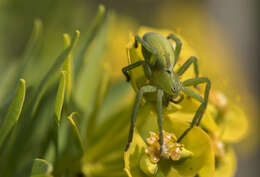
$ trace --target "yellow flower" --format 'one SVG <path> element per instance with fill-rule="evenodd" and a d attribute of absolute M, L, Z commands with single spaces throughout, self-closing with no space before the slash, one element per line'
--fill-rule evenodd
<path fill-rule="evenodd" d="M 156 21 L 158 26 L 166 26 L 173 29 L 182 29 L 178 31 L 182 36 L 189 40 L 190 45 L 198 54 L 199 69 L 204 76 L 208 76 L 212 81 L 212 86 L 215 91 L 222 93 L 226 97 L 228 106 L 237 107 L 239 111 L 234 111 L 237 115 L 240 111 L 239 119 L 244 119 L 242 117 L 246 117 L 247 121 L 244 121 L 246 125 L 245 127 L 241 124 L 243 128 L 248 127 L 246 132 L 239 140 L 246 135 L 248 135 L 240 144 L 238 151 L 242 151 L 248 155 L 248 153 L 255 152 L 259 140 L 257 134 L 257 130 L 259 125 L 259 121 L 258 117 L 259 113 L 259 104 L 250 88 L 254 82 L 250 82 L 246 77 L 246 73 L 243 66 L 243 63 L 239 62 L 238 58 L 242 56 L 237 55 L 236 50 L 233 50 L 229 38 L 224 38 L 227 36 L 219 24 L 208 13 L 207 7 L 200 3 L 186 3 L 182 1 L 178 1 L 173 5 L 170 3 L 166 3 L 157 11 L 155 16 L 157 17 Z M 241 58 L 245 60 L 247 58 Z M 231 111 L 234 108 L 230 108 Z"/>
<path fill-rule="evenodd" d="M 176 176 L 180 177 L 183 176 L 194 176 L 198 173 L 202 174 L 203 177 L 212 177 L 214 173 L 214 156 L 213 147 L 211 141 L 209 137 L 202 129 L 195 127 L 183 140 L 181 144 L 174 144 L 174 136 L 179 137 L 190 125 L 186 123 L 177 119 L 171 119 L 170 117 L 164 116 L 164 122 L 163 126 L 165 131 L 171 135 L 168 142 L 170 142 L 169 145 L 170 149 L 176 152 L 180 148 L 183 150 L 181 154 L 183 155 L 187 152 L 183 149 L 183 146 L 190 151 L 190 152 L 186 153 L 189 154 L 186 158 L 180 157 L 180 159 L 176 161 L 178 154 L 171 154 L 171 150 L 166 154 L 167 158 L 163 158 L 159 157 L 158 152 L 158 138 L 156 134 L 152 134 L 152 138 L 148 136 L 149 131 L 157 132 L 157 118 L 155 113 L 151 111 L 151 107 L 149 104 L 145 104 L 141 109 L 141 110 L 149 108 L 147 112 L 138 116 L 138 120 L 143 119 L 142 124 L 137 125 L 137 127 L 135 131 L 133 140 L 129 149 L 124 155 L 125 166 L 125 170 L 129 177 L 133 177 L 146 176 L 143 174 L 150 174 L 156 173 L 159 177 L 159 174 L 163 175 L 167 177 Z M 151 154 L 152 157 L 156 157 L 155 162 L 151 161 L 149 155 L 148 157 L 146 153 Z M 150 149 L 151 146 L 146 144 L 144 139 L 149 138 L 148 143 L 152 144 L 152 149 Z M 172 159 L 168 159 L 168 155 L 172 155 L 173 161 Z M 159 164 L 157 166 L 152 164 Z M 156 161 L 160 158 L 159 162 Z M 149 149 L 147 153 L 146 149 Z M 193 155 L 191 157 L 191 151 Z"/>
<path fill-rule="evenodd" d="M 150 157 L 151 162 L 156 163 L 158 163 L 161 157 L 166 159 L 170 159 L 174 161 L 177 161 L 183 158 L 191 157 L 192 156 L 192 152 L 188 151 L 185 149 L 183 144 L 179 143 L 177 143 L 177 138 L 174 134 L 164 131 L 163 132 L 164 137 L 162 138 L 164 139 L 163 150 L 161 154 L 160 155 L 160 150 L 159 137 L 157 134 L 151 131 L 149 132 L 150 136 L 150 137 L 146 139 L 146 140 L 149 145 L 145 150 L 145 153 L 149 155 Z"/>
<path fill-rule="evenodd" d="M 208 107 L 204 115 L 200 126 L 210 134 L 212 145 L 213 143 L 214 154 L 218 164 L 225 164 L 231 168 L 227 169 L 229 175 L 234 173 L 235 167 L 235 159 L 233 151 L 229 146 L 227 151 L 227 143 L 232 143 L 240 141 L 246 134 L 248 128 L 247 117 L 243 111 L 229 99 L 225 95 L 225 93 L 218 91 L 213 87 L 210 95 Z M 170 115 L 169 119 L 172 121 L 177 120 L 184 122 L 191 122 L 194 115 L 200 104 L 199 102 L 189 97 L 185 96 L 183 101 L 179 105 L 171 104 L 174 109 L 170 113 L 166 111 L 164 113 L 164 117 Z M 177 32 L 173 33 L 182 41 L 183 45 L 179 60 L 176 65 L 176 70 L 191 56 L 196 56 L 199 60 L 199 64 L 203 62 L 198 55 L 183 38 Z M 142 67 L 138 67 L 130 71 L 131 81 L 133 88 L 137 91 L 140 87 L 149 82 L 146 78 Z M 130 35 L 130 41 L 127 47 L 129 62 L 131 64 L 144 59 L 141 51 L 141 47 L 135 48 L 133 47 L 134 37 Z M 146 148 L 146 153 L 149 154 L 152 162 L 156 163 L 160 160 L 159 145 L 156 141 L 153 143 L 149 143 L 153 139 L 157 140 L 156 136 L 153 133 L 148 142 L 150 146 Z M 173 32 L 166 30 L 161 30 L 145 27 L 141 27 L 138 33 L 142 37 L 146 32 L 156 32 L 166 36 Z M 195 77 L 193 68 L 190 68 L 181 78 L 182 81 Z M 194 91 L 199 92 L 203 97 L 204 87 L 199 85 L 198 89 L 192 88 Z M 202 169 L 202 170 L 198 172 L 200 176 L 206 176 L 209 174 Z M 217 163 L 209 163 L 212 165 L 216 165 L 217 171 L 223 168 L 218 168 Z M 167 157 L 167 153 L 163 155 L 167 158 Z M 200 75 L 204 76 L 203 71 Z M 174 42 L 172 47 L 175 47 Z M 212 80 L 214 83 L 214 77 Z"/>

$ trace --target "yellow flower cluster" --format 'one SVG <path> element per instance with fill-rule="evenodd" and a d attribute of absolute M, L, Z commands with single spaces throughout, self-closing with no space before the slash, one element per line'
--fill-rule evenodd
<path fill-rule="evenodd" d="M 163 173 L 164 176 L 193 176 L 198 175 L 202 177 L 230 177 L 234 174 L 236 163 L 235 156 L 231 144 L 239 141 L 246 135 L 248 128 L 247 118 L 243 110 L 227 98 L 224 93 L 217 90 L 213 87 L 210 94 L 208 106 L 201 123 L 200 128 L 193 128 L 191 132 L 183 139 L 182 144 L 177 143 L 176 140 L 190 124 L 194 115 L 200 104 L 199 102 L 185 95 L 183 102 L 178 104 L 170 103 L 170 108 L 164 108 L 164 130 L 165 150 L 160 156 L 160 146 L 158 142 L 158 136 L 155 132 L 157 131 L 152 124 L 149 115 L 144 116 L 150 121 L 144 122 L 149 125 L 142 125 L 145 129 L 150 131 L 150 137 L 146 138 L 148 146 L 136 140 L 136 146 L 125 154 L 125 169 L 129 176 L 141 176 L 133 172 L 131 168 L 140 168 L 137 166 L 131 166 L 131 152 L 135 152 L 135 148 L 145 147 L 141 154 L 148 154 L 152 163 L 158 163 L 160 169 L 154 168 L 150 174 L 156 173 L 158 174 Z M 173 33 L 179 37 L 183 44 L 180 58 L 173 71 L 178 69 L 190 56 L 198 56 L 199 64 L 202 62 L 197 54 L 179 34 Z M 146 85 L 148 81 L 145 77 L 142 66 L 134 69 L 130 71 L 131 79 L 131 84 L 136 92 L 142 85 Z M 133 47 L 135 37 L 131 36 L 129 45 L 127 47 L 129 65 L 143 59 L 140 45 L 137 49 Z M 151 28 L 143 27 L 138 31 L 139 36 L 143 36 L 147 32 L 156 32 L 165 36 L 174 32 L 166 30 L 159 30 Z M 180 78 L 183 81 L 195 77 L 192 67 Z M 185 159 L 176 164 L 169 161 L 161 160 L 162 159 L 170 159 L 175 162 L 182 158 L 182 153 L 186 151 L 191 158 Z M 191 88 L 203 97 L 204 89 L 203 85 L 198 85 L 198 88 Z M 142 164 L 141 169 L 147 174 L 147 169 L 150 169 L 148 164 L 146 169 Z M 146 133 L 140 131 L 140 136 L 144 138 Z M 165 168 L 171 168 L 170 172 L 162 170 Z M 176 43 L 172 43 L 174 49 Z M 203 152 L 203 146 L 207 148 Z M 189 171 L 189 168 L 194 169 Z M 134 136 L 139 133 L 136 132 Z M 185 148 L 190 150 L 188 152 Z M 149 104 L 147 101 L 145 104 Z"/>
<path fill-rule="evenodd" d="M 151 131 L 149 132 L 150 136 L 150 137 L 146 139 L 149 146 L 145 148 L 145 153 L 149 155 L 150 156 L 150 160 L 154 163 L 158 163 L 161 157 L 168 159 L 170 158 L 171 160 L 176 161 L 181 159 L 181 157 L 185 157 L 192 156 L 192 153 L 184 149 L 184 145 L 180 143 L 177 143 L 177 137 L 172 133 L 168 133 L 170 132 L 163 131 L 164 141 L 163 147 L 163 151 L 160 155 L 160 150 L 159 137 L 157 134 Z"/>

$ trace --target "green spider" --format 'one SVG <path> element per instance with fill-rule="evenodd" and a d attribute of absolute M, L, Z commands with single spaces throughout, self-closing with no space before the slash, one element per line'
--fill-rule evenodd
<path fill-rule="evenodd" d="M 184 99 L 183 93 L 201 102 L 201 104 L 195 114 L 189 128 L 178 138 L 178 142 L 180 142 L 194 126 L 199 126 L 200 123 L 208 103 L 208 99 L 211 85 L 210 80 L 206 77 L 199 77 L 198 66 L 196 57 L 191 57 L 174 73 L 173 68 L 178 60 L 182 45 L 181 41 L 175 35 L 171 34 L 166 38 L 165 36 L 154 32 L 149 32 L 143 35 L 143 39 L 136 35 L 134 46 L 136 49 L 140 43 L 141 45 L 144 59 L 123 68 L 122 71 L 126 77 L 127 81 L 130 81 L 129 71 L 139 66 L 143 66 L 145 76 L 149 82 L 141 86 L 137 92 L 133 110 L 131 117 L 131 123 L 128 142 L 125 148 L 125 152 L 129 148 L 133 138 L 134 129 L 138 111 L 143 95 L 148 99 L 152 99 L 146 94 L 152 93 L 156 93 L 156 108 L 158 117 L 160 152 L 163 153 L 163 123 L 162 112 L 163 106 L 167 106 L 170 101 L 176 103 L 180 102 Z M 178 79 L 192 64 L 194 65 L 195 78 L 189 79 L 182 82 Z M 206 86 L 203 99 L 198 93 L 187 87 L 192 86 L 196 87 L 198 85 L 206 82 Z M 176 44 L 175 50 L 169 40 L 173 40 Z"/>

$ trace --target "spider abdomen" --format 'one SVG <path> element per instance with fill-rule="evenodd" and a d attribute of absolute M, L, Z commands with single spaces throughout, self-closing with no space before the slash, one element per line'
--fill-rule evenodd
<path fill-rule="evenodd" d="M 154 32 L 149 32 L 144 34 L 143 39 L 148 45 L 152 46 L 153 50 L 156 52 L 156 56 L 152 55 L 148 50 L 143 47 L 142 46 L 142 51 L 146 61 L 152 66 L 161 67 L 170 67 L 174 62 L 175 64 L 174 51 L 172 45 L 168 39 L 162 35 Z"/>

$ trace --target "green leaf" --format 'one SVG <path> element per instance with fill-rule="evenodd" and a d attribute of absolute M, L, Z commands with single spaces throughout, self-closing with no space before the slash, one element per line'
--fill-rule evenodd
<path fill-rule="evenodd" d="M 105 94 L 107 90 L 109 80 L 109 76 L 108 69 L 109 71 L 108 65 L 104 65 L 104 67 L 102 71 L 103 75 L 102 73 L 99 83 L 99 85 L 96 92 L 96 98 L 94 103 L 94 107 L 92 112 L 88 120 L 87 119 L 86 134 L 85 138 L 87 142 L 89 142 L 93 136 L 93 133 L 95 129 L 97 121 L 97 116 L 100 109 L 100 106 L 103 102 Z"/>
<path fill-rule="evenodd" d="M 99 114 L 99 120 L 102 122 L 106 119 L 116 114 L 126 107 L 129 106 L 130 103 L 131 105 L 134 98 L 134 94 L 130 91 L 132 90 L 130 86 L 124 81 L 120 81 L 120 82 L 113 84 L 108 90 L 105 98 L 101 106 L 101 110 Z"/>
<path fill-rule="evenodd" d="M 66 82 L 67 86 L 66 91 L 66 97 L 65 99 L 66 103 L 69 103 L 70 101 L 72 86 L 72 73 L 73 75 L 72 70 L 72 51 L 68 56 L 64 63 L 63 70 L 66 71 Z M 70 46 L 71 40 L 69 34 L 63 34 L 64 42 L 64 47 L 65 49 Z"/>
<path fill-rule="evenodd" d="M 82 49 L 81 49 L 80 53 L 75 59 L 75 74 L 76 80 L 80 72 L 84 61 L 84 57 L 86 53 L 86 52 L 89 47 L 91 43 L 94 39 L 98 33 L 102 25 L 102 23 L 104 20 L 105 11 L 105 7 L 103 5 L 99 5 L 98 10 L 96 16 L 93 21 L 87 33 L 86 38 L 87 39 L 84 39 L 85 42 Z"/>
<path fill-rule="evenodd" d="M 71 113 L 67 119 L 68 119 L 69 123 L 70 123 L 74 138 L 74 141 L 79 150 L 82 156 L 85 152 L 85 148 L 82 140 L 80 134 L 79 130 L 74 120 L 73 121 L 73 117 L 78 113 L 73 112 L 75 113 Z"/>
<path fill-rule="evenodd" d="M 14 92 L 14 89 L 11 88 L 15 88 L 14 84 L 16 83 L 17 73 L 17 69 L 15 65 L 11 65 L 11 66 L 7 68 L 3 68 L 2 72 L 0 74 L 0 100 L 2 100 L 0 107 L 0 112 L 2 113 L 3 111 L 1 110 L 6 110 L 7 107 L 9 102 L 10 102 L 12 98 L 11 99 L 12 94 L 10 94 Z M 6 66 L 6 64 L 3 64 L 3 66 Z"/>
<path fill-rule="evenodd" d="M 78 41 L 79 33 L 80 32 L 76 31 L 72 41 L 71 45 L 62 52 L 58 57 L 55 62 L 47 73 L 42 80 L 39 85 L 35 94 L 34 93 L 33 101 L 32 116 L 34 115 L 38 107 L 40 101 L 42 97 L 47 85 L 47 81 L 52 78 L 53 74 L 58 71 L 58 70 L 67 58 L 71 51 L 73 47 L 75 42 Z"/>
<path fill-rule="evenodd" d="M 101 163 L 86 164 L 84 163 L 82 170 L 85 175 L 85 176 L 98 177 L 124 177 L 126 176 L 124 172 L 122 170 L 122 166 L 120 164 L 112 165 L 112 166 L 109 164 L 99 164 Z"/>
<path fill-rule="evenodd" d="M 34 160 L 32 169 L 31 173 L 31 177 L 45 177 L 50 176 L 51 173 L 53 169 L 52 165 L 47 161 L 43 159 L 38 159 L 38 158 Z"/>
<path fill-rule="evenodd" d="M 66 72 L 64 71 L 61 72 L 61 77 L 59 83 L 58 92 L 57 90 L 56 100 L 54 106 L 54 116 L 53 116 L 55 120 L 56 125 L 54 127 L 54 138 L 56 149 L 56 157 L 58 157 L 59 142 L 58 139 L 58 130 L 60 126 L 60 122 L 61 114 L 63 106 L 65 92 L 66 86 Z"/>
<path fill-rule="evenodd" d="M 19 79 L 20 78 L 26 78 L 24 74 L 30 63 L 38 48 L 37 44 L 39 43 L 41 38 L 42 32 L 42 23 L 40 19 L 35 19 L 34 22 L 33 27 L 30 38 L 27 43 L 23 54 L 19 61 L 10 67 L 5 68 L 7 64 L 4 64 L 5 67 L 3 68 L 4 70 L 1 75 L 2 76 L 0 80 L 0 100 L 6 100 L 7 104 L 11 99 L 11 93 L 15 91 L 16 90 L 12 89 L 16 87 L 16 83 Z"/>
<path fill-rule="evenodd" d="M 38 42 L 40 42 L 40 38 L 42 34 L 42 21 L 39 19 L 35 19 L 33 29 L 29 40 L 26 47 L 23 55 L 22 62 L 20 65 L 18 73 L 18 76 L 23 74 L 27 67 L 33 57 L 32 58 L 32 54 L 35 54 L 35 49 Z"/>
<path fill-rule="evenodd" d="M 103 158 L 112 152 L 119 151 L 121 151 L 117 153 L 121 153 L 121 152 L 124 148 L 129 132 L 130 114 L 131 116 L 132 107 L 128 106 L 124 109 L 120 108 L 120 112 L 110 117 L 106 120 L 102 122 L 101 126 L 98 127 L 94 137 L 95 143 L 91 144 L 87 150 L 87 154 L 86 159 L 89 161 L 94 161 L 98 159 Z M 149 113 L 150 109 L 149 107 L 145 107 L 145 108 L 140 110 L 139 113 L 137 120 L 140 120 L 136 123 L 138 124 L 142 124 L 145 120 L 146 119 L 138 119 Z M 119 134 L 117 133 L 120 132 Z"/>
<path fill-rule="evenodd" d="M 77 29 L 76 33 L 77 37 L 75 38 L 77 39 L 74 43 L 72 47 L 72 49 L 70 53 L 64 63 L 64 65 L 63 67 L 66 72 L 66 82 L 67 86 L 66 93 L 66 102 L 69 103 L 71 95 L 72 86 L 73 80 L 72 81 L 73 77 L 72 63 L 73 57 L 73 50 L 77 44 L 80 34 L 80 33 Z M 64 39 L 64 46 L 65 48 L 69 47 L 71 42 L 70 37 L 68 34 L 65 34 L 63 35 Z"/>
<path fill-rule="evenodd" d="M 54 117 L 57 124 L 59 127 L 60 121 L 61 113 L 63 105 L 65 92 L 66 84 L 66 73 L 67 72 L 63 71 L 61 73 L 61 78 L 60 78 L 58 90 L 55 103 L 54 108 Z"/>
<path fill-rule="evenodd" d="M 95 134 L 94 140 L 90 146 L 88 146 L 86 154 L 86 160 L 89 161 L 94 161 L 99 159 L 104 158 L 113 152 L 117 151 L 120 155 L 121 154 L 124 147 L 123 141 L 124 142 L 127 138 L 128 132 L 129 127 L 127 126 L 129 121 L 126 117 L 120 116 L 124 113 L 122 111 L 122 113 L 113 117 L 114 119 L 110 119 L 111 121 L 105 123 L 108 123 L 106 127 L 104 122 L 104 126 L 98 128 L 99 131 Z M 114 122 L 110 122 L 113 121 L 114 120 Z M 120 134 L 117 133 L 120 132 Z M 95 136 L 98 135 L 98 137 Z"/>
<path fill-rule="evenodd" d="M 21 112 L 22 110 L 23 105 L 26 91 L 25 80 L 21 79 L 20 79 L 18 87 L 15 95 L 8 109 L 7 115 L 5 117 L 0 129 L 0 147 L 8 134 L 9 134 L 14 126 L 18 120 Z"/>
<path fill-rule="evenodd" d="M 108 16 L 108 17 L 102 26 L 96 37 L 94 42 L 91 47 L 91 50 L 87 51 L 89 52 L 87 56 L 84 60 L 85 60 L 85 62 L 81 64 L 82 69 L 80 73 L 75 73 L 75 79 L 77 79 L 75 85 L 75 100 L 80 109 L 85 110 L 86 108 L 90 110 L 94 109 L 93 101 L 95 97 L 94 93 L 98 86 L 98 82 L 97 81 L 103 73 L 100 70 L 101 66 L 100 68 L 101 61 L 107 42 L 107 36 L 110 25 L 112 18 L 112 16 Z M 75 69 L 75 72 L 77 72 L 77 69 Z"/>
<path fill-rule="evenodd" d="M 46 149 L 45 156 L 44 154 L 44 159 L 45 159 L 51 163 L 55 163 L 56 158 L 55 160 L 57 150 L 55 144 L 53 143 L 49 143 L 49 145 Z"/>
<path fill-rule="evenodd" d="M 34 22 L 33 28 L 30 38 L 28 42 L 25 50 L 24 53 L 23 57 L 26 58 L 30 56 L 33 51 L 33 50 L 41 35 L 42 31 L 42 21 L 39 19 L 35 19 Z"/>

